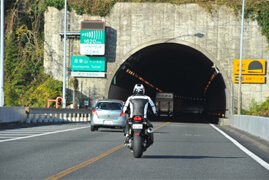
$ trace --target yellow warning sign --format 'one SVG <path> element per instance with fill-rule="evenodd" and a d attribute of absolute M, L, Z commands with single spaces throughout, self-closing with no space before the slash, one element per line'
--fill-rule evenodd
<path fill-rule="evenodd" d="M 262 76 L 255 75 L 257 76 L 253 75 L 242 75 L 241 78 L 241 83 L 251 83 L 264 84 L 266 80 L 265 76 L 261 75 Z M 234 75 L 233 78 L 233 82 L 235 83 L 239 83 L 239 75 Z"/>
<path fill-rule="evenodd" d="M 265 75 L 265 69 L 266 63 L 265 59 L 243 59 L 242 62 L 242 73 L 243 75 L 247 74 L 260 75 Z M 240 64 L 240 59 L 234 59 L 234 68 L 233 70 L 234 74 L 239 74 Z"/>

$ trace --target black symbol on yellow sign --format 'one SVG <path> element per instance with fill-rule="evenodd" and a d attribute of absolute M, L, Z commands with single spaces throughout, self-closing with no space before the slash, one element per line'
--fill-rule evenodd
<path fill-rule="evenodd" d="M 254 74 L 261 73 L 262 75 L 263 71 L 263 65 L 258 61 L 254 61 L 250 63 L 248 67 L 248 73 L 256 73 Z"/>
<path fill-rule="evenodd" d="M 243 75 L 252 75 L 250 74 L 257 75 L 265 75 L 265 70 L 266 64 L 265 66 L 266 61 L 263 59 L 243 59 L 242 62 L 242 67 L 241 71 Z M 234 59 L 234 74 L 237 75 L 239 74 L 240 64 L 240 60 L 238 59 Z"/>

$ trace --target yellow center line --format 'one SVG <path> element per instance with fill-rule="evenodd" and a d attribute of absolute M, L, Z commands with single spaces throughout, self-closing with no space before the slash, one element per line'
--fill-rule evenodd
<path fill-rule="evenodd" d="M 154 129 L 156 130 L 161 128 L 169 124 L 171 122 L 166 122 L 166 123 Z"/>
<path fill-rule="evenodd" d="M 111 149 L 104 153 L 100 155 L 88 160 L 84 162 L 67 169 L 60 172 L 45 179 L 46 180 L 56 180 L 65 176 L 75 171 L 91 164 L 96 161 L 101 159 L 114 152 L 124 147 L 124 144 L 122 144 L 118 146 L 112 149 Z M 160 129 L 160 128 L 165 126 L 171 122 L 168 122 L 156 128 L 155 129 L 155 130 Z"/>
<path fill-rule="evenodd" d="M 67 169 L 56 174 L 50 177 L 46 178 L 46 180 L 55 180 L 65 176 L 77 170 L 89 165 L 90 164 L 102 158 L 103 158 L 108 155 L 122 148 L 123 146 L 124 148 L 124 144 L 122 144 L 98 156 L 88 160 L 82 163 Z"/>

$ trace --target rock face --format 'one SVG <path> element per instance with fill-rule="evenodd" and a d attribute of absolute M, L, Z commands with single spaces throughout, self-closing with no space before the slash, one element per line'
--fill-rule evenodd
<path fill-rule="evenodd" d="M 219 7 L 217 11 L 212 14 L 210 14 L 203 8 L 196 4 L 185 4 L 181 5 L 150 3 L 116 3 L 110 12 L 106 17 L 102 17 L 83 15 L 78 15 L 73 12 L 68 12 L 68 32 L 80 32 L 80 22 L 83 20 L 103 20 L 106 24 L 106 55 L 107 65 L 105 78 L 78 78 L 79 82 L 79 93 L 78 98 L 83 99 L 89 99 L 93 102 L 98 99 L 107 98 L 110 86 L 116 72 L 124 61 L 134 53 L 148 46 L 169 41 L 175 43 L 183 44 L 191 47 L 202 53 L 206 56 L 218 67 L 222 74 L 227 89 L 226 96 L 229 100 L 232 93 L 231 85 L 233 81 L 233 60 L 240 58 L 240 48 L 241 16 L 237 17 L 232 10 L 224 6 Z M 62 80 L 63 76 L 63 54 L 64 46 L 63 36 L 59 35 L 64 31 L 63 25 L 64 11 L 60 11 L 50 6 L 45 15 L 45 51 L 44 64 L 46 72 L 56 79 Z M 265 37 L 261 35 L 261 30 L 256 21 L 245 20 L 244 31 L 244 44 L 243 59 L 268 59 L 269 55 L 266 51 L 267 41 Z M 247 105 L 253 98 L 258 102 L 263 101 L 269 94 L 269 89 L 268 82 L 265 84 L 242 84 L 242 97 Z M 70 66 L 71 56 L 76 55 L 80 55 L 80 37 L 75 35 L 73 36 L 68 36 L 67 44 L 66 73 L 66 87 L 72 90 L 68 83 L 71 78 Z M 234 84 L 234 95 L 237 96 L 238 85 Z M 202 34 L 204 38 L 197 38 L 196 36 Z M 231 104 L 227 104 L 228 110 Z M 69 95 L 71 100 L 71 94 L 67 94 Z"/>

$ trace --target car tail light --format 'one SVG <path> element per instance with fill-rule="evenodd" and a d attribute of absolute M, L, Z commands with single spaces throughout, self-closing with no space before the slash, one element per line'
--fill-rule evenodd
<path fill-rule="evenodd" d="M 140 116 L 134 116 L 133 120 L 134 119 L 136 121 L 141 121 L 142 119 L 142 117 Z"/>
<path fill-rule="evenodd" d="M 120 117 L 125 116 L 125 113 L 123 111 L 120 113 Z"/>
<path fill-rule="evenodd" d="M 93 115 L 99 116 L 98 115 L 96 109 L 93 109 L 92 114 Z"/>

